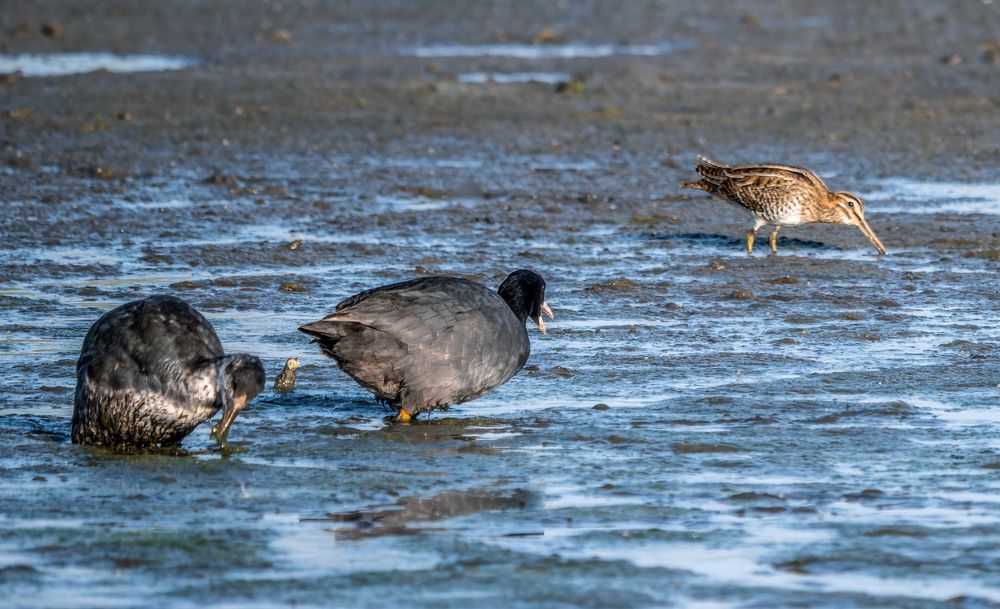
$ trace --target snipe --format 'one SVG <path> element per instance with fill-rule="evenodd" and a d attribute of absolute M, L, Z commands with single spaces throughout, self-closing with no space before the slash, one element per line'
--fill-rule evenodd
<path fill-rule="evenodd" d="M 707 191 L 718 199 L 742 209 L 756 220 L 746 237 L 747 253 L 752 254 L 756 231 L 766 225 L 775 226 L 769 239 L 772 252 L 776 252 L 778 231 L 784 226 L 796 226 L 812 223 L 847 224 L 857 226 L 882 255 L 888 253 L 865 219 L 862 200 L 848 192 L 832 192 L 820 178 L 810 171 L 799 167 L 775 164 L 744 165 L 738 166 L 724 164 L 699 156 L 700 162 L 696 169 L 703 179 L 696 182 L 683 183 L 683 187 Z"/>

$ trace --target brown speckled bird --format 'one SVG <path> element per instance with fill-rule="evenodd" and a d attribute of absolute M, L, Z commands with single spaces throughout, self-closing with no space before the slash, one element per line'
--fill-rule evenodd
<path fill-rule="evenodd" d="M 756 231 L 767 224 L 775 227 L 769 239 L 772 252 L 777 252 L 777 235 L 781 227 L 815 223 L 847 224 L 857 226 L 882 255 L 888 253 L 865 219 L 862 200 L 848 192 L 832 192 L 820 178 L 806 169 L 789 165 L 768 164 L 733 166 L 724 164 L 699 156 L 700 162 L 696 169 L 702 177 L 700 181 L 683 183 L 683 187 L 707 191 L 716 198 L 742 209 L 755 219 L 754 227 L 747 234 L 747 254 L 752 255 Z"/>

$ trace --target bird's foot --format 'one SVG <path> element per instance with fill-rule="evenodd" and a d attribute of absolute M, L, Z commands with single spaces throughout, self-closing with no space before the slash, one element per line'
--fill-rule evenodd
<path fill-rule="evenodd" d="M 396 424 L 408 424 L 416 419 L 416 415 L 412 415 L 405 410 L 404 408 L 400 407 L 396 415 L 393 417 L 392 422 Z"/>
<path fill-rule="evenodd" d="M 746 243 L 746 247 L 748 256 L 752 256 L 753 248 L 755 240 L 755 231 L 752 231 L 747 234 Z"/>
<path fill-rule="evenodd" d="M 225 453 L 229 450 L 228 435 L 226 432 L 222 432 L 219 425 L 214 425 L 211 429 L 210 437 L 215 440 L 220 450 Z"/>

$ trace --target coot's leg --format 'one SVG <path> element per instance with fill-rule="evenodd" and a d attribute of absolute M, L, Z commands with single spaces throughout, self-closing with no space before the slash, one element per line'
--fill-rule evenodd
<path fill-rule="evenodd" d="M 393 423 L 408 423 L 415 419 L 415 415 L 411 415 L 402 407 L 400 407 L 396 415 L 393 419 Z"/>

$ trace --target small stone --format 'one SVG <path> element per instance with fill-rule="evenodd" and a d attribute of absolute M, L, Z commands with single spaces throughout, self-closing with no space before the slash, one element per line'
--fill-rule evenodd
<path fill-rule="evenodd" d="M 6 114 L 7 117 L 16 120 L 25 120 L 30 116 L 31 112 L 30 108 L 23 107 L 8 110 Z"/>
<path fill-rule="evenodd" d="M 299 249 L 303 243 L 303 239 L 296 239 L 291 242 L 287 245 L 288 249 L 294 251 Z"/>
<path fill-rule="evenodd" d="M 22 22 L 12 28 L 8 33 L 11 38 L 20 38 L 30 36 L 34 33 L 34 29 L 26 23 Z"/>
<path fill-rule="evenodd" d="M 555 92 L 561 94 L 576 94 L 583 93 L 586 89 L 585 81 L 582 77 L 574 75 L 569 82 L 561 81 L 555 85 Z"/>
<path fill-rule="evenodd" d="M 45 36 L 53 38 L 63 37 L 64 33 L 64 29 L 57 23 L 53 22 L 44 22 L 40 28 L 40 32 Z"/>
<path fill-rule="evenodd" d="M 725 270 L 727 267 L 721 260 L 717 259 L 713 259 L 707 265 L 710 270 Z"/>
<path fill-rule="evenodd" d="M 605 280 L 587 287 L 587 291 L 599 293 L 608 291 L 617 292 L 630 292 L 636 290 L 642 286 L 631 279 L 619 277 Z"/>
<path fill-rule="evenodd" d="M 982 59 L 985 63 L 994 64 L 1000 63 L 1000 41 L 985 43 L 981 45 L 982 53 Z"/>
<path fill-rule="evenodd" d="M 6 158 L 5 163 L 8 167 L 19 169 L 30 169 L 34 167 L 34 163 L 29 157 L 18 151 L 13 155 Z"/>
<path fill-rule="evenodd" d="M 753 299 L 753 294 L 749 290 L 743 289 L 737 289 L 732 292 L 728 295 L 728 299 L 733 300 L 749 300 Z"/>
<path fill-rule="evenodd" d="M 604 411 L 609 410 L 610 406 L 604 403 L 597 403 L 599 404 L 595 404 L 592 408 L 594 410 L 600 411 Z"/>
<path fill-rule="evenodd" d="M 555 374 L 564 378 L 572 378 L 576 374 L 571 370 L 562 366 L 556 365 L 550 371 Z"/>
<path fill-rule="evenodd" d="M 399 192 L 403 192 L 414 196 L 432 199 L 442 199 L 446 197 L 447 193 L 440 189 L 426 186 L 400 186 L 395 189 Z"/>
<path fill-rule="evenodd" d="M 228 174 L 213 173 L 213 174 L 203 179 L 202 183 L 211 185 L 238 186 L 238 180 L 235 176 Z"/>
<path fill-rule="evenodd" d="M 98 179 L 110 179 L 114 178 L 114 171 L 110 166 L 104 165 L 96 165 L 89 167 L 87 172 L 91 178 Z"/>
<path fill-rule="evenodd" d="M 532 42 L 535 44 L 559 44 L 564 42 L 564 38 L 552 27 L 545 27 L 536 33 L 532 38 Z"/>
<path fill-rule="evenodd" d="M 279 290 L 283 292 L 292 293 L 299 293 L 306 292 L 309 290 L 300 284 L 292 282 L 285 282 L 280 285 Z"/>
<path fill-rule="evenodd" d="M 293 38 L 292 32 L 286 29 L 279 29 L 274 31 L 270 34 L 269 38 L 272 43 L 285 44 L 292 42 Z"/>
<path fill-rule="evenodd" d="M 196 289 L 200 287 L 198 283 L 191 281 L 181 281 L 170 284 L 170 289 Z"/>

